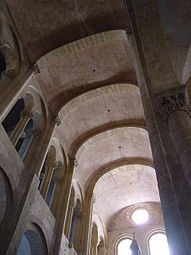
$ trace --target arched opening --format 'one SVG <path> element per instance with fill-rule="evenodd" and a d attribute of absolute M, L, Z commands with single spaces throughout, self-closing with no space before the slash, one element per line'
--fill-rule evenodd
<path fill-rule="evenodd" d="M 6 117 L 3 121 L 2 124 L 9 137 L 17 125 L 19 121 L 21 116 L 20 116 L 22 111 L 23 111 L 25 106 L 24 99 L 22 98 L 20 98 L 15 104 Z"/>
<path fill-rule="evenodd" d="M 75 231 L 76 233 L 77 222 L 80 217 L 81 213 L 81 203 L 79 199 L 77 199 L 75 209 L 74 207 L 71 223 L 69 237 L 69 243 L 74 244 L 75 244 L 75 233 L 76 235 Z"/>
<path fill-rule="evenodd" d="M 49 183 L 49 177 L 53 178 L 51 177 L 54 175 L 54 171 L 56 160 L 56 151 L 55 147 L 51 145 L 45 157 L 42 167 L 40 171 L 39 178 L 39 185 L 38 189 L 41 190 L 41 195 L 44 191 L 44 199 L 47 195 L 48 190 L 44 187 L 46 186 L 50 187 L 50 185 L 48 184 L 47 186 L 47 182 Z M 54 188 L 54 179 L 52 182 L 52 188 Z M 51 191 L 50 189 L 50 193 L 51 195 Z M 52 173 L 51 174 L 51 175 L 48 174 Z"/>
<path fill-rule="evenodd" d="M 165 234 L 160 232 L 161 233 L 156 233 L 152 235 L 149 239 L 149 247 L 150 255 L 159 255 L 163 254 L 164 255 L 170 255 L 167 239 L 166 235 Z"/>
<path fill-rule="evenodd" d="M 132 240 L 129 238 L 122 238 L 124 239 L 120 240 L 117 246 L 117 255 L 131 255 L 130 244 L 131 246 Z"/>
<path fill-rule="evenodd" d="M 2 125 L 10 138 L 10 139 L 16 150 L 21 158 L 22 160 L 25 156 L 27 151 L 32 140 L 32 131 L 34 124 L 33 115 L 33 111 L 34 101 L 32 95 L 31 95 L 27 93 L 25 97 L 23 98 L 18 99 L 17 101 L 8 114 L 4 120 L 3 119 Z"/>
<path fill-rule="evenodd" d="M 3 73 L 6 69 L 6 61 L 4 56 L 0 50 L 0 80 L 4 79 L 3 78 Z"/>
<path fill-rule="evenodd" d="M 33 230 L 29 230 L 25 231 L 20 242 L 19 249 L 18 247 L 17 255 L 44 255 L 45 253 L 43 245 L 40 237 L 38 233 Z"/>

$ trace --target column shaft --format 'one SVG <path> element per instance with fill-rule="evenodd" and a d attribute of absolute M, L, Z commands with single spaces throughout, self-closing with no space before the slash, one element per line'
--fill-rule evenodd
<path fill-rule="evenodd" d="M 45 172 L 45 176 L 44 174 L 42 185 L 40 190 L 41 194 L 45 200 L 47 194 L 51 179 L 53 174 L 53 170 L 55 166 L 54 164 L 51 164 L 47 166 Z"/>
<path fill-rule="evenodd" d="M 51 210 L 57 221 L 56 215 L 57 217 L 57 213 L 59 206 L 59 195 L 62 194 L 62 184 L 64 180 L 65 176 L 65 169 L 63 164 L 61 163 L 63 162 L 58 161 L 57 166 L 54 170 L 55 171 L 54 174 L 55 188 L 53 195 L 51 206 Z"/>
<path fill-rule="evenodd" d="M 74 197 L 73 193 L 71 193 L 69 205 L 67 213 L 67 216 L 65 230 L 65 234 L 67 238 L 68 240 L 69 238 L 69 237 L 71 225 L 72 218 L 74 206 Z"/>
<path fill-rule="evenodd" d="M 81 253 L 78 254 L 89 255 L 91 251 L 91 227 L 93 202 L 92 196 L 92 192 L 89 193 L 89 195 L 87 191 L 87 195 L 85 200 L 85 204 L 83 208 L 81 223 L 82 234 L 81 237 L 80 242 L 81 240 L 81 248 L 80 246 Z"/>
<path fill-rule="evenodd" d="M 29 120 L 32 116 L 32 115 L 27 114 L 23 114 L 21 117 L 20 121 L 19 122 L 12 133 L 10 138 L 14 146 L 16 146 L 17 143 L 21 135 Z"/>
<path fill-rule="evenodd" d="M 50 126 L 43 132 L 45 133 L 40 132 L 43 134 L 42 141 L 41 145 L 39 149 L 39 153 L 37 154 L 35 147 L 33 147 L 33 152 L 31 156 L 32 156 L 29 160 L 35 155 L 36 156 L 38 155 L 37 159 L 32 166 L 32 168 L 35 168 L 35 173 L 36 171 L 37 176 L 39 176 L 47 153 L 47 151 L 49 147 L 50 142 L 54 132 L 56 124 L 58 124 L 54 121 L 51 121 Z M 36 138 L 35 145 L 37 145 L 38 141 Z"/>
<path fill-rule="evenodd" d="M 70 196 L 71 187 L 73 172 L 73 164 L 74 163 L 70 162 L 71 165 L 69 166 L 66 172 L 65 177 L 61 185 L 60 189 L 61 191 L 59 195 L 58 203 L 58 207 L 56 211 L 56 216 L 55 216 L 57 220 L 56 223 L 56 228 L 54 239 L 55 237 L 54 248 L 53 250 L 55 255 L 59 254 L 61 242 L 62 242 L 62 236 L 64 235 L 67 223 L 67 213 L 69 209 L 69 205 L 70 199 L 68 199 Z"/>
<path fill-rule="evenodd" d="M 144 61 L 144 54 L 141 52 L 142 50 L 141 46 L 138 47 L 139 55 L 137 51 L 134 39 L 131 35 L 131 45 L 136 71 L 138 81 L 143 105 L 150 139 L 153 156 L 157 178 L 162 208 L 164 221 L 166 229 L 168 240 L 170 247 L 171 251 L 171 255 L 177 254 L 175 255 L 189 254 L 189 249 L 182 218 L 181 216 L 180 209 L 177 199 L 176 194 L 172 180 L 171 170 L 168 164 L 168 160 L 166 154 L 169 148 L 165 149 L 158 124 L 152 92 L 150 85 L 149 75 L 146 68 L 146 64 Z M 140 54 L 142 58 L 142 62 L 140 61 L 139 54 Z M 173 180 L 176 184 L 179 180 Z M 137 42 L 140 43 L 139 38 L 135 38 L 139 41 Z M 180 199 L 184 199 L 183 197 Z"/>
<path fill-rule="evenodd" d="M 191 119 L 188 113 L 184 111 L 173 111 L 175 112 L 171 113 L 168 119 L 168 123 L 172 136 L 175 146 L 178 152 L 181 163 L 184 170 L 184 173 L 191 188 Z"/>

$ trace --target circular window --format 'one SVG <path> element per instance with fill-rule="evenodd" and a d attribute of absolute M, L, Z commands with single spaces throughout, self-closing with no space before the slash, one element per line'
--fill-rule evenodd
<path fill-rule="evenodd" d="M 135 223 L 138 225 L 143 224 L 147 222 L 149 217 L 148 211 L 145 209 L 137 209 L 137 210 L 133 212 L 132 217 L 132 219 L 134 222 Z"/>

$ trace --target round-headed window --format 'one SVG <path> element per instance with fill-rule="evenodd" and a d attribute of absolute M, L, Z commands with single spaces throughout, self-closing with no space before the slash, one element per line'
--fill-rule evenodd
<path fill-rule="evenodd" d="M 155 233 L 157 234 L 153 234 L 149 239 L 149 243 L 150 255 L 170 255 L 169 249 L 166 236 L 164 233 Z"/>
<path fill-rule="evenodd" d="M 45 254 L 45 253 L 44 249 L 43 244 L 38 233 L 33 230 L 29 229 L 30 230 L 25 231 L 22 237 L 17 253 L 17 255 L 41 255 Z"/>
<path fill-rule="evenodd" d="M 118 244 L 117 249 L 117 255 L 131 255 L 130 244 L 131 246 L 132 240 L 128 238 L 124 238 L 126 239 L 122 239 Z"/>
<path fill-rule="evenodd" d="M 134 211 L 132 215 L 132 219 L 134 222 L 134 223 L 138 225 L 143 224 L 147 222 L 149 217 L 148 211 L 145 209 L 138 209 Z"/>

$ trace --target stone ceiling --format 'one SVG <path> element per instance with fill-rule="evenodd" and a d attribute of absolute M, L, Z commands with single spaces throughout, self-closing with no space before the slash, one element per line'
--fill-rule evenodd
<path fill-rule="evenodd" d="M 140 203 L 149 202 L 160 202 L 158 191 L 156 178 L 155 171 L 152 167 L 140 165 L 134 165 L 122 166 L 111 171 L 102 176 L 97 183 L 94 190 L 94 208 L 95 212 L 99 215 L 105 225 L 110 221 L 111 217 L 122 209 L 128 206 Z"/>
<path fill-rule="evenodd" d="M 92 1 L 86 0 L 61 1 L 57 0 L 36 1 L 26 0 L 7 0 L 7 6 L 16 25 L 24 47 L 27 54 L 31 62 L 34 63 L 47 53 L 54 49 L 66 44 L 97 33 L 112 30 L 122 29 L 128 32 L 131 32 L 127 8 L 124 0 L 96 0 Z M 152 1 L 157 4 L 161 25 L 165 38 L 165 42 L 167 46 L 169 55 L 171 58 L 175 72 L 181 82 L 185 82 L 191 74 L 190 52 L 191 32 L 191 21 L 190 17 L 191 7 L 191 2 L 187 0 L 169 0 L 165 1 L 157 0 Z M 155 24 L 149 23 L 150 28 Z"/>
<path fill-rule="evenodd" d="M 39 85 L 43 92 L 44 97 L 49 104 L 50 108 L 53 113 L 58 112 L 63 107 L 65 103 L 77 96 L 87 91 L 113 83 L 128 83 L 137 84 L 135 72 L 129 46 L 127 42 L 127 37 L 125 31 L 119 30 L 111 31 L 98 34 L 92 36 L 64 46 L 57 49 L 49 53 L 40 60 L 38 62 L 40 73 L 35 76 L 33 80 L 34 83 Z"/>
<path fill-rule="evenodd" d="M 113 29 L 124 29 L 129 31 L 129 24 L 127 11 L 124 7 L 124 2 L 121 0 L 96 0 L 92 1 L 86 0 L 75 0 L 71 1 L 65 0 L 62 1 L 58 0 L 48 0 L 42 1 L 38 0 L 34 1 L 28 0 L 8 0 L 7 3 L 14 19 L 26 51 L 30 59 L 33 63 L 48 52 L 60 46 L 87 36 L 93 34 Z"/>
<path fill-rule="evenodd" d="M 65 148 L 71 156 L 75 156 L 75 153 L 78 147 L 89 138 L 96 134 L 104 131 L 122 126 L 136 126 L 145 127 L 145 123 L 143 110 L 139 90 L 135 85 L 127 84 L 114 84 L 105 86 L 85 93 L 68 102 L 62 109 L 59 114 L 61 121 L 61 125 L 58 125 L 57 132 Z"/>
<path fill-rule="evenodd" d="M 134 158 L 134 162 L 136 163 L 136 159 L 147 159 L 152 161 L 152 155 L 147 131 L 141 128 L 133 127 L 122 127 L 120 128 L 112 129 L 96 135 L 85 142 L 83 144 L 78 151 L 76 155 L 77 165 L 74 176 L 78 179 L 82 186 L 86 190 L 92 179 L 94 177 L 102 172 L 104 173 L 105 169 L 110 164 L 117 161 L 119 162 L 123 159 L 129 159 Z"/>
<path fill-rule="evenodd" d="M 94 186 L 101 176 L 111 169 L 120 166 L 124 166 L 142 163 L 148 167 L 152 165 L 152 156 L 148 134 L 146 130 L 144 114 L 139 91 L 134 67 L 131 55 L 131 51 L 127 41 L 126 31 L 120 30 L 113 30 L 107 32 L 96 34 L 58 48 L 48 53 L 37 62 L 41 72 L 32 78 L 31 84 L 40 87 L 44 98 L 47 103 L 49 108 L 54 115 L 58 113 L 62 124 L 57 127 L 55 135 L 59 138 L 62 145 L 71 158 L 75 158 L 76 164 L 74 171 L 74 178 L 80 185 L 84 193 L 89 189 L 93 191 Z M 109 211 L 112 213 L 107 213 L 107 207 L 104 212 L 97 216 L 105 225 L 112 215 L 114 213 L 127 205 L 123 204 L 118 190 L 118 186 L 113 186 L 112 191 L 119 199 L 114 208 Z M 142 201 L 145 199 L 135 199 L 141 189 L 146 189 L 147 183 L 140 182 L 140 185 L 136 185 L 137 192 L 134 196 L 131 189 L 126 190 L 122 184 L 122 198 L 125 191 L 132 197 L 131 201 L 128 205 Z M 132 179 L 136 181 L 137 175 L 132 175 Z M 146 199 L 146 201 L 153 200 L 152 197 Z"/>
<path fill-rule="evenodd" d="M 55 135 L 60 138 L 60 142 L 64 149 L 71 157 L 75 157 L 77 164 L 73 175 L 86 192 L 90 186 L 95 187 L 94 194 L 96 199 L 95 210 L 105 225 L 112 216 L 123 208 L 139 202 L 159 202 L 155 173 L 152 164 L 152 155 L 140 96 L 134 66 L 131 55 L 131 50 L 128 44 L 126 32 L 131 33 L 127 10 L 124 6 L 124 0 L 96 0 L 92 1 L 86 0 L 63 1 L 55 0 L 37 1 L 25 0 L 7 0 L 7 5 L 16 25 L 27 55 L 32 63 L 37 63 L 41 72 L 30 80 L 31 86 L 39 87 L 43 94 L 43 98 L 52 114 L 56 117 L 58 113 L 62 123 L 56 130 Z M 157 0 L 161 22 L 158 22 L 163 32 L 169 55 L 172 61 L 175 72 L 179 79 L 185 81 L 191 73 L 191 67 L 189 55 L 190 41 L 190 20 L 185 20 L 184 15 L 189 17 L 190 9 L 191 5 L 186 0 L 178 1 L 169 0 L 165 2 Z M 177 24 L 180 33 L 176 34 Z M 155 32 L 150 23 L 149 28 Z M 181 60 L 180 56 L 185 56 Z"/>

